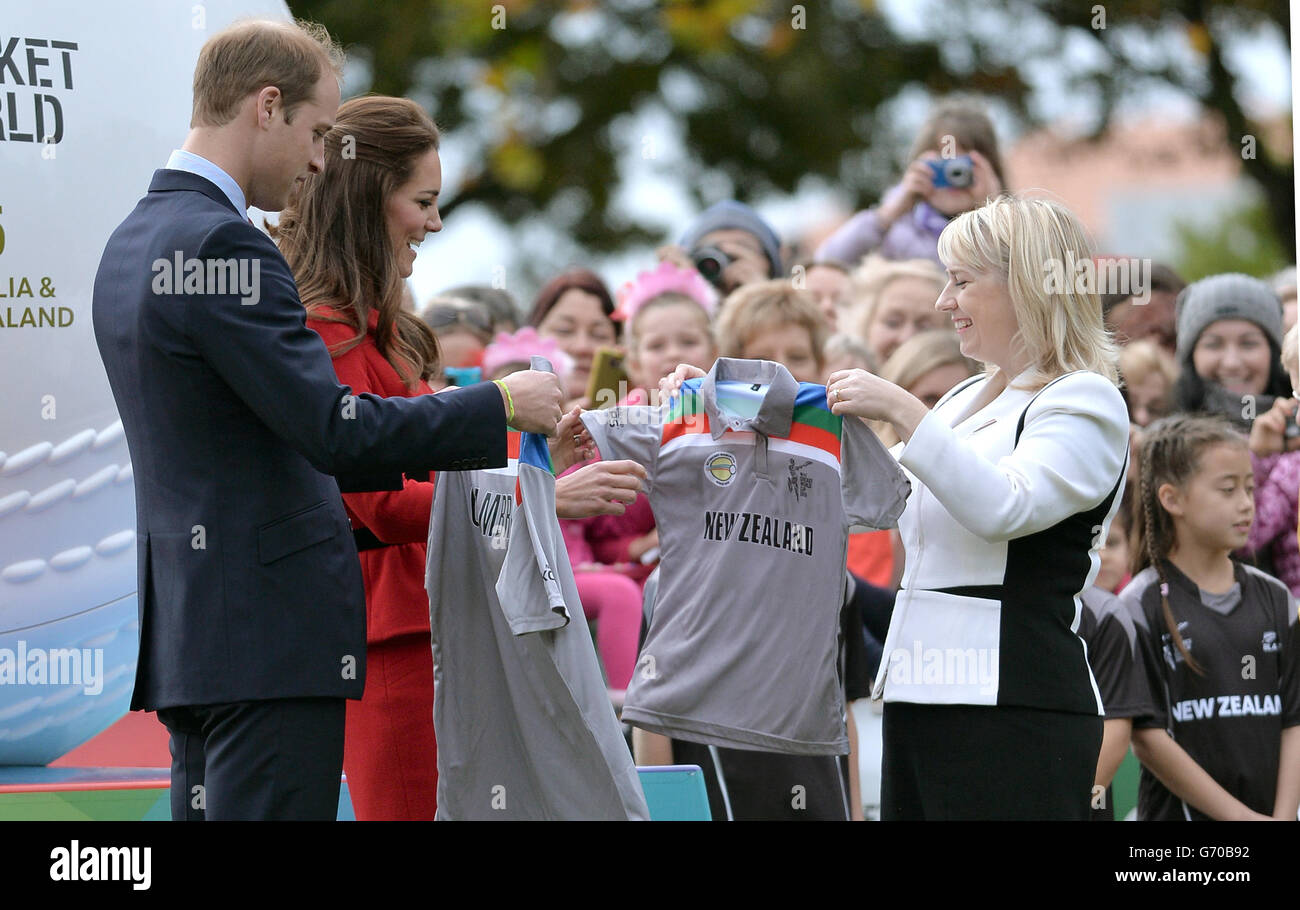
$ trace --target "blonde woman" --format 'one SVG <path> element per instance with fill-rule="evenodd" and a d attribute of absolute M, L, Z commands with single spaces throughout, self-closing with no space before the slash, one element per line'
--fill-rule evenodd
<path fill-rule="evenodd" d="M 1099 572 L 1099 552 L 1121 500 L 1128 457 L 1128 414 L 1117 385 L 1116 350 L 1105 330 L 1096 292 L 1053 272 L 1092 257 L 1092 246 L 1077 219 L 1056 202 L 1003 196 L 952 221 L 938 241 L 949 279 L 934 307 L 956 326 L 963 355 L 987 364 L 984 372 L 950 390 L 932 409 L 896 383 L 857 369 L 831 375 L 827 398 L 834 413 L 888 421 L 902 441 L 892 449 L 913 487 L 899 524 L 907 563 L 874 692 L 885 699 L 881 816 L 890 819 L 1086 819 L 1102 736 L 1103 707 L 1077 631 L 1081 594 Z"/>

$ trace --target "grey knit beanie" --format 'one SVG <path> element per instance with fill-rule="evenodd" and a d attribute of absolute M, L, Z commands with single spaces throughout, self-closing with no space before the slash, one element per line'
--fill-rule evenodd
<path fill-rule="evenodd" d="M 781 277 L 784 273 L 780 250 L 780 240 L 773 228 L 751 207 L 733 200 L 726 200 L 715 204 L 703 212 L 694 220 L 681 237 L 680 245 L 690 251 L 702 237 L 714 231 L 725 229 L 739 229 L 752 234 L 759 242 L 769 263 L 771 278 Z"/>
<path fill-rule="evenodd" d="M 1181 364 L 1190 364 L 1193 350 L 1200 335 L 1212 322 L 1225 319 L 1242 319 L 1257 324 L 1273 342 L 1276 348 L 1280 349 L 1283 335 L 1281 305 L 1277 296 L 1264 281 L 1243 274 L 1228 273 L 1211 276 L 1192 283 L 1181 292 L 1176 300 L 1177 358 Z"/>

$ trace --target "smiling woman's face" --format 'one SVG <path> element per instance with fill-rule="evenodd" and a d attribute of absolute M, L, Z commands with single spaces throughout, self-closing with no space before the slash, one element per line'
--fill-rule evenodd
<path fill-rule="evenodd" d="M 1211 323 L 1200 335 L 1193 349 L 1193 369 L 1203 379 L 1217 383 L 1234 395 L 1260 395 L 1267 389 L 1269 379 L 1272 353 L 1264 331 L 1253 322 L 1240 319 L 1224 319 Z"/>
<path fill-rule="evenodd" d="M 948 326 L 943 314 L 936 310 L 936 283 L 918 277 L 904 276 L 890 281 L 881 291 L 866 334 L 867 347 L 873 351 L 882 365 L 903 342 L 920 332 Z"/>
<path fill-rule="evenodd" d="M 538 326 L 539 336 L 555 339 L 561 350 L 573 359 L 574 365 L 568 376 L 566 394 L 570 398 L 576 398 L 585 394 L 596 351 L 602 347 L 612 347 L 616 342 L 616 330 L 613 322 L 604 311 L 599 297 L 575 287 L 565 290 Z"/>
<path fill-rule="evenodd" d="M 431 148 L 416 160 L 408 180 L 396 189 L 385 202 L 385 211 L 390 241 L 393 246 L 400 276 L 407 279 L 412 274 L 416 253 L 415 248 L 423 242 L 427 233 L 440 231 L 442 226 L 437 205 L 441 184 L 440 158 L 436 149 Z"/>
<path fill-rule="evenodd" d="M 950 278 L 936 305 L 938 310 L 949 315 L 958 334 L 961 354 L 981 362 L 995 364 L 1013 376 L 1019 373 L 1018 364 L 1012 365 L 1015 358 L 1014 341 L 1019 327 L 1007 284 L 997 276 L 978 272 L 959 263 L 947 268 Z"/>

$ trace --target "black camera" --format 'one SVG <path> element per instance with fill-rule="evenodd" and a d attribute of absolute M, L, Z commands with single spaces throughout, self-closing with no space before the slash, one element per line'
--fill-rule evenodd
<path fill-rule="evenodd" d="M 696 268 L 703 277 L 716 287 L 721 290 L 723 286 L 723 273 L 728 265 L 732 262 L 732 258 L 720 249 L 710 246 L 703 246 L 692 250 L 691 257 Z"/>

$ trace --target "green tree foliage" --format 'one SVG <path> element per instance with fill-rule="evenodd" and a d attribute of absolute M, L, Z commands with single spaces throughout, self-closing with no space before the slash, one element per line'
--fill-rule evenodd
<path fill-rule="evenodd" d="M 1236 77 L 1223 61 L 1224 39 L 1261 26 L 1288 29 L 1287 6 L 1279 0 L 1113 0 L 1104 4 L 1067 0 L 952 0 L 920 4 L 924 27 L 903 37 L 871 0 L 824 0 L 802 4 L 756 0 L 613 0 L 604 3 L 527 0 L 289 0 L 293 14 L 323 22 L 369 69 L 367 91 L 410 96 L 426 104 L 442 126 L 470 144 L 470 173 L 452 192 L 443 213 L 479 201 L 510 224 L 538 214 L 587 249 L 600 253 L 659 238 L 659 230 L 633 223 L 616 202 L 622 162 L 635 153 L 653 159 L 670 137 L 630 135 L 633 114 L 659 104 L 677 126 L 688 155 L 674 173 L 702 205 L 724 194 L 751 200 L 771 192 L 792 193 L 806 176 L 820 176 L 841 188 L 845 205 L 870 205 L 900 170 L 898 156 L 907 139 L 888 119 L 889 103 L 907 91 L 939 95 L 959 89 L 998 98 L 1012 116 L 1030 124 L 1028 76 L 1033 67 L 1064 66 L 1066 44 L 1084 42 L 1103 62 L 1067 74 L 1069 90 L 1100 104 L 1094 135 L 1101 135 L 1117 105 L 1134 91 L 1170 85 L 1221 116 L 1235 150 L 1245 135 L 1259 135 L 1258 154 L 1243 161 L 1244 171 L 1262 188 L 1270 225 L 1286 249 L 1295 247 L 1293 172 L 1289 149 L 1269 148 L 1241 105 Z"/>
<path fill-rule="evenodd" d="M 1226 272 L 1239 272 L 1266 279 L 1290 263 L 1293 256 L 1286 253 L 1272 230 L 1268 208 L 1261 202 L 1241 208 L 1227 215 L 1211 227 L 1199 227 L 1183 224 L 1177 226 L 1176 231 L 1181 248 L 1173 264 L 1180 275 L 1190 282 L 1211 275 Z"/>
<path fill-rule="evenodd" d="M 473 136 L 476 150 L 468 180 L 453 189 L 445 214 L 472 201 L 482 202 L 510 223 L 540 212 L 588 249 L 604 251 L 660 238 L 659 232 L 631 222 L 613 203 L 623 155 L 657 157 L 670 137 L 629 135 L 631 116 L 645 105 L 661 104 L 678 125 L 689 156 L 682 178 L 700 203 L 712 202 L 718 186 L 746 200 L 774 191 L 791 193 L 806 175 L 823 175 L 843 186 L 847 204 L 871 203 L 899 168 L 896 141 L 880 142 L 877 109 L 908 85 L 940 94 L 962 88 L 998 95 L 1017 105 L 1027 89 L 1011 66 L 989 65 L 963 75 L 944 67 L 936 43 L 903 40 L 871 3 L 836 2 L 799 5 L 741 0 L 682 2 L 547 3 L 518 0 L 494 5 L 480 0 L 395 0 L 381 4 L 342 0 L 291 0 L 293 14 L 322 22 L 350 51 L 370 64 L 369 91 L 407 95 L 427 104 L 443 129 Z"/>

